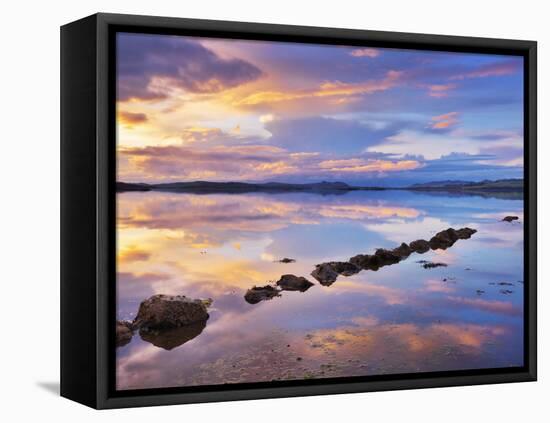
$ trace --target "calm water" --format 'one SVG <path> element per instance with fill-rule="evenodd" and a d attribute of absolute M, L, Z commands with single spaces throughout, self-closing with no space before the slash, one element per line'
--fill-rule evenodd
<path fill-rule="evenodd" d="M 154 294 L 175 294 L 214 299 L 208 323 L 143 340 L 137 332 L 130 343 L 117 349 L 117 389 L 148 388 L 312 378 L 518 366 L 523 365 L 523 201 L 470 196 L 458 197 L 397 191 L 376 192 L 351 192 L 343 195 L 291 194 L 202 195 L 152 192 L 118 194 L 118 319 L 133 319 L 142 300 Z M 428 239 L 443 228 L 469 226 L 479 231 L 470 240 L 460 240 L 446 251 L 431 251 L 423 255 L 413 254 L 403 262 L 374 271 L 363 271 L 351 277 L 341 277 L 330 287 L 320 286 L 309 274 L 317 263 L 347 259 L 359 253 L 373 253 L 376 248 L 394 246 L 420 238 Z M 306 292 L 283 292 L 280 297 L 251 306 L 242 298 L 248 288 L 277 280 L 285 273 L 306 277 L 316 284 Z M 448 267 L 425 269 L 415 262 L 421 259 L 447 263 Z M 508 214 L 520 216 L 520 222 L 508 223 L 499 221 Z M 295 259 L 296 263 L 277 263 L 283 257 Z"/>

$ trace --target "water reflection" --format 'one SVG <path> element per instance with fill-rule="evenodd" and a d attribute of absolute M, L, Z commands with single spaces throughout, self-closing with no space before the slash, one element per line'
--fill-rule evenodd
<path fill-rule="evenodd" d="M 403 192 L 382 191 L 378 192 L 353 192 L 336 197 L 301 193 L 287 194 L 205 195 L 151 192 L 118 194 L 118 249 L 117 318 L 133 320 L 141 300 L 158 293 L 215 299 L 206 327 L 187 329 L 169 334 L 149 333 L 133 337 L 131 342 L 117 350 L 117 387 L 123 389 L 295 379 L 509 366 L 522 364 L 522 342 L 523 293 L 518 281 L 523 279 L 522 201 L 479 197 L 445 197 Z M 410 259 L 376 272 L 363 272 L 339 279 L 329 288 L 316 284 L 305 292 L 284 292 L 284 298 L 251 305 L 242 298 L 249 287 L 273 284 L 284 274 L 308 277 L 315 264 L 336 260 L 345 261 L 359 252 L 374 252 L 375 248 L 393 248 L 404 240 L 427 239 L 446 227 L 475 227 L 479 232 L 468 241 L 461 241 L 448 250 L 429 251 L 420 257 L 427 260 L 447 263 L 448 267 L 425 269 Z M 510 214 L 520 216 L 520 223 L 510 224 L 499 220 Z M 498 286 L 499 282 L 515 283 L 516 287 Z M 508 295 L 499 292 L 504 288 L 514 291 Z M 278 262 L 288 256 L 296 262 Z"/>
<path fill-rule="evenodd" d="M 206 326 L 206 321 L 202 321 L 191 324 L 178 328 L 159 331 L 141 329 L 139 333 L 141 339 L 165 350 L 171 350 L 182 345 L 187 342 L 200 335 Z"/>

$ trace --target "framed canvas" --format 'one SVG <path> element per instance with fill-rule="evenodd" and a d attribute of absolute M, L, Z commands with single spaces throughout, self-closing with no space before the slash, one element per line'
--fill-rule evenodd
<path fill-rule="evenodd" d="M 61 27 L 61 395 L 95 408 L 107 408 L 527 381 L 536 380 L 536 42 L 106 14 L 97 14 Z"/>

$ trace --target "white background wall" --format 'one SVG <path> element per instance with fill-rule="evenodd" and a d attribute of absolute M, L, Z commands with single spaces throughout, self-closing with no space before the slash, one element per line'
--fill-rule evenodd
<path fill-rule="evenodd" d="M 289 422 L 305 420 L 317 422 L 356 421 L 490 422 L 549 421 L 549 366 L 546 360 L 549 344 L 548 325 L 550 304 L 547 298 L 548 266 L 544 266 L 550 250 L 543 245 L 550 236 L 547 218 L 549 211 L 548 185 L 539 192 L 539 261 L 539 349 L 540 365 L 539 382 L 530 383 L 241 402 L 96 412 L 56 396 L 59 371 L 59 26 L 98 11 L 338 27 L 538 40 L 539 46 L 539 186 L 550 184 L 549 137 L 550 32 L 545 1 L 466 0 L 447 2 L 440 0 L 404 0 L 382 1 L 334 0 L 330 1 L 266 0 L 262 1 L 226 0 L 175 1 L 165 0 L 25 1 L 5 1 L 2 5 L 0 65 L 1 151 L 0 288 L 1 345 L 0 352 L 0 413 L 3 421 L 74 419 L 78 421 L 141 421 L 183 419 L 190 421 Z"/>

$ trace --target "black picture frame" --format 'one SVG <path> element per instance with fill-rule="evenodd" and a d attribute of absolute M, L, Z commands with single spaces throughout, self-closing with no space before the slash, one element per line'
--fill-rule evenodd
<path fill-rule="evenodd" d="M 345 393 L 512 382 L 535 381 L 537 377 L 537 289 L 536 285 L 537 235 L 536 142 L 537 132 L 537 42 L 511 40 L 326 28 L 142 16 L 98 13 L 61 27 L 61 395 L 97 409 Z M 214 37 L 379 47 L 396 47 L 410 49 L 519 55 L 524 57 L 524 182 L 525 231 L 524 236 L 525 278 L 524 291 L 524 367 L 396 375 L 196 387 L 149 389 L 116 392 L 114 388 L 114 371 L 115 241 L 115 85 L 114 34 L 118 31 L 163 34 L 182 34 Z"/>

